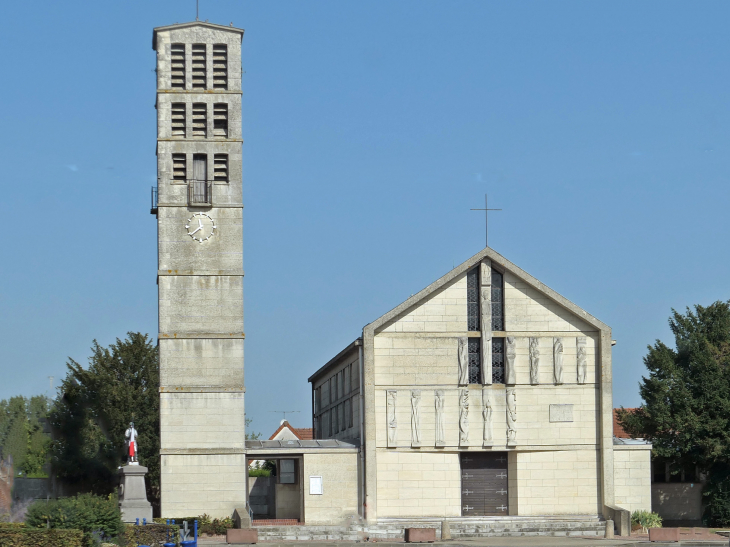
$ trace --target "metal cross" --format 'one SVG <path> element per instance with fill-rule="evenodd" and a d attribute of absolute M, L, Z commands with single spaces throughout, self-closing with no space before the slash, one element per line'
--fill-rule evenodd
<path fill-rule="evenodd" d="M 488 247 L 488 211 L 500 211 L 503 209 L 492 209 L 488 208 L 488 203 L 487 194 L 485 194 L 485 208 L 481 209 L 477 209 L 473 208 L 469 210 L 476 211 L 485 211 L 485 246 Z"/>

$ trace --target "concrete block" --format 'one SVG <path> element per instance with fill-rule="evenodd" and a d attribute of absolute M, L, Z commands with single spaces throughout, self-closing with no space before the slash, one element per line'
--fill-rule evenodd
<path fill-rule="evenodd" d="M 436 532 L 435 528 L 405 528 L 405 541 L 409 543 L 435 542 L 436 538 Z"/>
<path fill-rule="evenodd" d="M 228 529 L 226 532 L 226 542 L 229 544 L 254 544 L 258 542 L 258 530 L 248 528 L 250 529 Z"/>

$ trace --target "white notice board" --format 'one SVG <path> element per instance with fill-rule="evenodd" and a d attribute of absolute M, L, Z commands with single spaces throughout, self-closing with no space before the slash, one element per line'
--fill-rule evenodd
<path fill-rule="evenodd" d="M 323 495 L 323 485 L 322 476 L 310 476 L 309 478 L 310 486 L 309 490 L 310 495 Z"/>

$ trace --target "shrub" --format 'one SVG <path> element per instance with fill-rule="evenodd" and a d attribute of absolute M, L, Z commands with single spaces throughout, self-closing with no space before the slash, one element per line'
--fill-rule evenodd
<path fill-rule="evenodd" d="M 0 544 L 3 547 L 84 547 L 85 544 L 83 532 L 79 530 L 35 529 L 20 527 L 11 528 L 3 526 L 0 530 Z"/>
<path fill-rule="evenodd" d="M 29 528 L 45 528 L 49 525 L 51 529 L 69 529 L 82 530 L 89 541 L 93 532 L 101 531 L 104 538 L 115 538 L 121 533 L 123 526 L 117 500 L 115 496 L 102 497 L 91 494 L 79 494 L 78 496 L 47 501 L 37 501 L 29 507 L 26 516 L 26 523 Z"/>
<path fill-rule="evenodd" d="M 136 547 L 140 545 L 153 546 L 161 545 L 167 542 L 179 543 L 179 531 L 180 527 L 176 525 L 156 524 L 138 525 L 126 524 L 120 538 L 120 543 L 129 547 Z"/>
<path fill-rule="evenodd" d="M 631 518 L 632 525 L 640 525 L 645 532 L 649 528 L 658 528 L 662 526 L 662 518 L 656 513 L 643 510 L 637 510 L 632 513 Z"/>
<path fill-rule="evenodd" d="M 707 482 L 703 491 L 704 503 L 703 523 L 708 526 L 712 526 L 725 527 L 730 525 L 730 470 L 726 466 L 716 465 L 709 473 Z"/>
<path fill-rule="evenodd" d="M 226 535 L 226 530 L 234 528 L 234 524 L 232 518 L 227 517 L 220 519 L 214 519 L 210 522 L 206 523 L 199 527 L 199 534 L 204 533 L 216 535 Z"/>
<path fill-rule="evenodd" d="M 249 469 L 249 477 L 267 477 L 271 476 L 271 470 L 269 469 L 265 469 L 261 468 L 263 469 Z"/>

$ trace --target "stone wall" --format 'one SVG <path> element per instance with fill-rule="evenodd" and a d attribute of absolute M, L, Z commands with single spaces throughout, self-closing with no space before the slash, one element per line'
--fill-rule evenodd
<path fill-rule="evenodd" d="M 614 445 L 614 471 L 615 505 L 628 510 L 632 512 L 638 510 L 652 511 L 651 462 L 651 445 Z"/>
<path fill-rule="evenodd" d="M 304 454 L 303 475 L 304 518 L 307 525 L 346 524 L 350 518 L 356 517 L 358 513 L 358 454 L 354 450 L 345 454 Z M 322 476 L 323 491 L 322 495 L 310 494 L 310 476 Z"/>
<path fill-rule="evenodd" d="M 695 521 L 699 523 L 702 517 L 702 491 L 704 483 L 651 483 L 651 506 L 654 512 L 658 513 L 662 519 L 677 521 Z"/>

